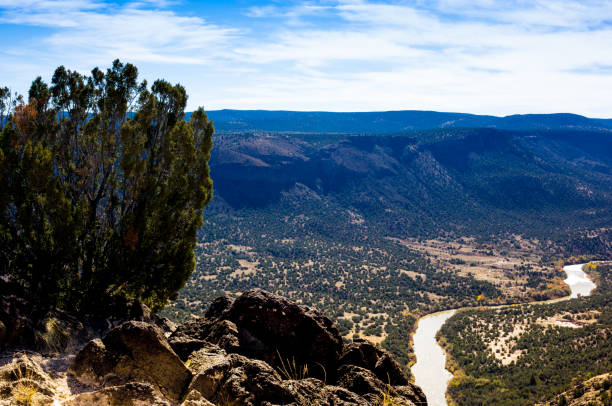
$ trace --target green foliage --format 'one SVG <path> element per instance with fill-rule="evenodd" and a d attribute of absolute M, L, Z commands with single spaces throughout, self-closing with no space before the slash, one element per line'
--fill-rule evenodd
<path fill-rule="evenodd" d="M 450 383 L 449 394 L 458 405 L 531 405 L 573 388 L 570 396 L 579 397 L 585 392 L 581 382 L 612 370 L 612 342 L 609 338 L 612 330 L 612 265 L 597 265 L 597 271 L 588 271 L 597 276 L 598 286 L 591 296 L 552 304 L 515 306 L 498 310 L 474 310 L 459 312 L 449 319 L 440 330 L 440 334 L 445 340 L 445 346 L 453 362 L 462 372 Z M 521 354 L 516 360 L 505 365 L 494 357 L 488 345 L 498 337 L 501 331 L 512 345 L 511 351 L 520 350 Z M 534 321 L 553 318 L 563 314 L 570 315 L 571 319 L 580 324 L 579 328 L 540 325 Z M 514 337 L 510 335 L 516 325 L 527 322 L 522 333 Z M 596 319 L 584 318 L 585 314 L 595 315 Z"/>
<path fill-rule="evenodd" d="M 112 297 L 136 298 L 158 310 L 186 283 L 195 266 L 194 253 L 197 231 L 203 223 L 203 210 L 213 195 L 208 165 L 214 128 L 203 109 L 198 109 L 187 122 L 183 119 L 187 96 L 184 87 L 157 79 L 149 90 L 146 81 L 138 83 L 136 67 L 117 61 L 105 72 L 95 68 L 88 77 L 61 67 L 55 71 L 50 87 L 39 78 L 32 83 L 27 104 L 15 103 L 0 135 L 0 243 L 0 273 L 9 275 L 26 290 L 41 308 L 52 305 L 75 307 L 82 312 L 94 312 Z M 10 92 L 2 90 L 0 112 L 8 105 Z"/>

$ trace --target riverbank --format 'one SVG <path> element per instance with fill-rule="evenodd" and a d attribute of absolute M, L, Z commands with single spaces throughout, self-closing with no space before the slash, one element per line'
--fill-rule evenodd
<path fill-rule="evenodd" d="M 426 395 L 431 406 L 447 406 L 446 395 L 446 390 L 453 374 L 446 369 L 446 353 L 436 339 L 436 335 L 449 318 L 457 312 L 476 308 L 463 308 L 435 313 L 422 317 L 418 322 L 416 331 L 413 337 L 416 361 L 411 370 L 415 378 L 415 383 L 421 386 Z M 582 269 L 584 264 L 564 266 L 567 277 L 564 281 L 570 288 L 571 294 L 563 298 L 545 301 L 528 303 L 526 304 L 540 304 L 555 303 L 581 296 L 588 296 L 595 287 L 594 283 L 589 279 Z M 490 310 L 522 305 L 504 305 L 487 307 Z"/>

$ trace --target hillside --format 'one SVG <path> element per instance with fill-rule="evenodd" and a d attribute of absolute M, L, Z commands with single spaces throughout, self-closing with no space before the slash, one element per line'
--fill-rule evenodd
<path fill-rule="evenodd" d="M 514 229 L 519 233 L 544 231 L 546 237 L 573 226 L 601 227 L 609 225 L 612 203 L 612 134 L 600 131 L 532 131 L 520 132 L 489 129 L 464 129 L 415 132 L 397 136 L 303 135 L 253 134 L 227 134 L 218 136 L 211 160 L 215 186 L 217 207 L 227 205 L 232 209 L 253 208 L 263 211 L 286 200 L 306 195 L 330 205 L 336 204 L 342 212 L 349 210 L 357 216 L 363 216 L 367 225 L 378 224 L 387 233 L 399 235 L 422 233 L 427 230 L 464 230 L 481 232 Z"/>
<path fill-rule="evenodd" d="M 320 308 L 337 321 L 344 337 L 365 337 L 390 349 L 405 365 L 413 360 L 407 336 L 419 315 L 440 309 L 480 303 L 504 303 L 562 296 L 565 292 L 560 270 L 554 261 L 575 254 L 611 256 L 610 233 L 612 222 L 612 137 L 605 131 L 546 130 L 512 131 L 492 129 L 442 129 L 387 135 L 241 133 L 217 135 L 210 163 L 216 195 L 206 211 L 206 226 L 200 231 L 197 270 L 179 297 L 163 314 L 178 319 L 202 312 L 208 302 L 221 293 L 233 294 L 256 286 Z"/>

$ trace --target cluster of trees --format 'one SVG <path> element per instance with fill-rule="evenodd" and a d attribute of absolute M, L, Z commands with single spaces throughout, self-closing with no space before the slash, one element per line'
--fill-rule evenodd
<path fill-rule="evenodd" d="M 212 197 L 212 184 L 208 167 L 214 129 L 203 108 L 192 113 L 189 122 L 184 120 L 187 95 L 184 87 L 158 79 L 149 87 L 146 81 L 139 82 L 137 67 L 116 60 L 105 72 L 95 67 L 88 76 L 60 67 L 55 70 L 50 86 L 39 77 L 32 82 L 26 101 L 3 88 L 0 95 L 0 273 L 22 289 L 40 311 L 54 306 L 91 314 L 119 298 L 136 298 L 156 309 L 166 304 L 186 282 L 194 269 L 197 232 L 203 222 L 203 209 Z"/>
<path fill-rule="evenodd" d="M 474 405 L 530 405 L 544 401 L 581 383 L 592 377 L 612 370 L 612 342 L 609 335 L 612 330 L 612 265 L 598 265 L 596 271 L 590 269 L 589 273 L 597 278 L 598 286 L 590 297 L 544 305 L 525 305 L 500 309 L 474 310 L 457 313 L 444 324 L 439 333 L 451 358 L 451 364 L 458 370 L 448 389 L 448 393 L 457 404 Z M 514 361 L 505 366 L 495 358 L 488 344 L 502 333 L 509 335 L 517 324 L 523 324 L 526 330 L 509 340 L 512 345 L 511 351 L 521 350 L 521 355 Z M 564 314 L 564 318 L 580 322 L 590 320 L 579 328 L 552 326 L 545 327 L 535 322 L 539 319 L 546 319 Z"/>

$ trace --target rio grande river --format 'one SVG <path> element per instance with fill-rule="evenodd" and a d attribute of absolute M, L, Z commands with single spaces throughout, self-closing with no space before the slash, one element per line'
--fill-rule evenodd
<path fill-rule="evenodd" d="M 452 377 L 451 373 L 445 369 L 446 355 L 444 351 L 438 344 L 435 338 L 436 334 L 442 326 L 457 310 L 449 310 L 428 315 L 419 319 L 416 332 L 413 337 L 415 354 L 417 362 L 410 368 L 415 378 L 415 384 L 421 387 L 426 395 L 429 406 L 447 406 L 445 395 L 448 383 Z M 588 296 L 596 286 L 582 270 L 583 263 L 576 265 L 568 265 L 563 268 L 567 275 L 564 282 L 568 284 L 571 290 L 571 295 L 560 300 L 565 300 L 582 296 Z"/>

